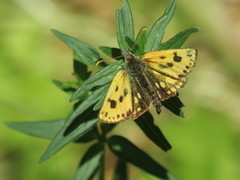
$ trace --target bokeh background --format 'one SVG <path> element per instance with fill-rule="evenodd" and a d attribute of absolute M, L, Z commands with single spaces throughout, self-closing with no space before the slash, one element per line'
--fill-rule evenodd
<path fill-rule="evenodd" d="M 122 7 L 122 3 L 118 0 L 33 0 L 0 0 L 0 7 L 0 144 L 0 180 L 7 180 L 67 180 L 73 177 L 80 158 L 89 145 L 70 144 L 55 156 L 42 164 L 38 164 L 38 159 L 47 147 L 49 141 L 28 136 L 7 128 L 4 122 L 9 121 L 27 121 L 50 120 L 65 117 L 71 108 L 68 95 L 60 91 L 51 82 L 52 78 L 63 81 L 72 80 L 72 51 L 51 33 L 49 29 L 54 28 L 88 43 L 96 47 L 103 45 L 117 47 L 115 31 L 115 10 Z M 240 61 L 240 0 L 191 0 L 182 0 L 177 2 L 177 10 L 166 32 L 165 40 L 188 27 L 202 27 L 201 31 L 192 35 L 184 46 L 198 49 L 199 53 L 197 65 L 192 72 L 188 82 L 184 89 L 180 91 L 180 97 L 186 106 L 184 109 L 185 115 L 184 119 L 177 117 L 165 109 L 160 116 L 156 116 L 156 121 L 174 148 L 167 153 L 163 152 L 147 139 L 134 123 L 130 121 L 121 123 L 112 133 L 121 134 L 128 138 L 165 166 L 177 177 L 182 180 L 238 180 L 240 176 Z M 143 25 L 150 25 L 161 16 L 169 1 L 165 0 L 129 0 L 132 7 L 136 30 Z M 130 165 L 130 179 L 151 180 L 157 179 Z M 112 172 L 115 161 L 115 157 L 109 152 L 106 158 L 107 164 L 106 168 L 107 180 L 112 179 Z"/>

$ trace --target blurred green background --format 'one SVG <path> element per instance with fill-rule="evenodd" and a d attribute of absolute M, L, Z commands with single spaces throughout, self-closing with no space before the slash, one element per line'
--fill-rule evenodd
<path fill-rule="evenodd" d="M 42 164 L 38 164 L 38 159 L 47 147 L 49 141 L 31 137 L 7 128 L 4 122 L 9 121 L 27 121 L 50 120 L 65 117 L 71 108 L 68 95 L 60 91 L 51 82 L 52 78 L 63 81 L 72 80 L 72 51 L 52 34 L 49 29 L 54 28 L 88 43 L 96 47 L 103 45 L 117 47 L 115 32 L 115 10 L 122 7 L 122 3 L 118 0 L 111 1 L 107 0 L 33 0 L 0 0 L 0 122 L 0 180 L 49 180 L 54 179 L 67 180 L 72 178 L 81 156 L 89 145 L 70 144 L 55 156 Z M 240 43 L 240 2 L 236 0 L 201 0 L 182 0 L 177 2 L 177 9 L 172 21 L 167 29 L 165 40 L 188 27 L 202 27 L 201 31 L 192 35 L 184 46 L 198 49 L 199 55 L 197 64 L 190 76 L 189 81 L 184 89 L 180 91 L 180 96 L 186 107 L 184 108 L 185 118 L 179 118 L 164 109 L 161 115 L 155 117 L 156 121 L 174 148 L 167 153 L 164 153 L 148 140 L 133 122 L 129 121 L 121 123 L 112 133 L 124 135 L 169 169 L 175 176 L 182 180 L 236 180 L 240 179 L 240 89 L 240 63 L 239 59 Z M 150 25 L 161 16 L 169 1 L 165 0 L 129 0 L 132 7 L 136 30 L 143 25 Z M 157 179 L 130 165 L 130 179 L 151 180 Z M 116 158 L 109 152 L 106 157 L 107 164 L 106 168 L 107 180 L 112 179 L 113 168 Z"/>

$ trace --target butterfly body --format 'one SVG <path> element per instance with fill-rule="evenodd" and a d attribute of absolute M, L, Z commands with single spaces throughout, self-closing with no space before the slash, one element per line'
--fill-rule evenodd
<path fill-rule="evenodd" d="M 125 71 L 129 77 L 131 84 L 137 89 L 133 89 L 133 91 L 136 91 L 141 95 L 136 97 L 139 99 L 138 103 L 145 103 L 145 106 L 149 106 L 151 102 L 155 107 L 158 113 L 160 113 L 161 109 L 161 98 L 159 93 L 158 92 L 158 88 L 156 87 L 154 79 L 155 79 L 153 74 L 148 70 L 148 67 L 144 60 L 140 57 L 131 57 L 131 59 L 126 59 L 126 62 Z"/>
<path fill-rule="evenodd" d="M 99 119 L 106 123 L 114 123 L 129 119 L 135 119 L 137 118 L 149 109 L 150 104 L 153 104 L 158 114 L 161 112 L 161 102 L 176 95 L 178 89 L 180 89 L 186 83 L 186 75 L 190 72 L 190 68 L 195 65 L 196 54 L 196 50 L 192 49 L 175 49 L 171 50 L 155 51 L 143 54 L 142 56 L 136 56 L 130 53 L 125 53 L 125 63 L 121 69 L 116 74 L 111 84 L 102 107 L 99 113 Z"/>

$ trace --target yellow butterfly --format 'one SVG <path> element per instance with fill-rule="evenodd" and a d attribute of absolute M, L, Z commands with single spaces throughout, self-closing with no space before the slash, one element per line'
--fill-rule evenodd
<path fill-rule="evenodd" d="M 178 89 L 182 88 L 187 79 L 186 76 L 190 71 L 190 70 L 195 64 L 197 53 L 196 49 L 186 49 L 177 49 L 154 51 L 146 53 L 140 56 L 136 56 L 131 53 L 125 53 L 125 63 L 122 68 L 118 71 L 113 79 L 98 116 L 100 121 L 107 123 L 116 123 L 121 121 L 130 119 L 134 120 L 136 119 L 149 109 L 150 104 L 154 105 L 158 115 L 161 111 L 161 102 L 176 95 Z"/>

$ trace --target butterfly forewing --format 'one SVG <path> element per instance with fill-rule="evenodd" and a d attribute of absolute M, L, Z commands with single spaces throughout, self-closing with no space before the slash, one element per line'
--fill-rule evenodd
<path fill-rule="evenodd" d="M 107 123 L 116 123 L 123 120 L 130 119 L 131 117 L 132 112 L 133 108 L 132 93 L 132 89 L 129 77 L 128 77 L 123 69 L 122 69 L 117 72 L 117 73 L 113 79 L 108 92 L 105 98 L 104 103 L 99 113 L 99 119 L 104 122 Z"/>
<path fill-rule="evenodd" d="M 162 95 L 161 100 L 164 100 L 175 95 L 176 95 L 177 90 L 182 87 L 186 82 L 186 75 L 190 72 L 191 66 L 192 68 L 195 64 L 196 56 L 196 50 L 194 49 L 172 49 L 174 50 L 169 50 L 155 51 L 147 53 L 141 56 L 142 59 L 147 63 L 148 69 L 156 78 L 156 86 L 160 86 L 160 92 L 162 88 L 162 90 L 168 94 L 166 95 Z"/>

